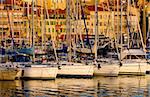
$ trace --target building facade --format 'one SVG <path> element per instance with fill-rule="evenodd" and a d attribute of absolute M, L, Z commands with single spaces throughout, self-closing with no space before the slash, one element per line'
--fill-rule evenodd
<path fill-rule="evenodd" d="M 8 43 L 9 46 L 9 41 L 10 43 L 13 37 L 14 42 L 17 44 L 21 44 L 21 42 L 25 39 L 26 39 L 27 34 L 27 30 L 26 26 L 28 19 L 27 21 L 27 17 L 24 16 L 24 12 L 23 8 L 19 7 L 20 8 L 13 8 L 12 10 L 12 6 L 7 4 L 8 5 L 2 4 L 0 6 L 0 30 L 1 41 L 5 41 L 6 46 L 5 44 L 6 47 Z"/>

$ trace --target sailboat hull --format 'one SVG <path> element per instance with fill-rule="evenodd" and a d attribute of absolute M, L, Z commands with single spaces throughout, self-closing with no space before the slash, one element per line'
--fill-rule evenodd
<path fill-rule="evenodd" d="M 17 69 L 13 68 L 0 68 L 0 80 L 15 80 L 16 75 L 18 71 Z"/>
<path fill-rule="evenodd" d="M 18 76 L 20 76 L 21 79 L 46 79 L 44 80 L 49 79 L 55 79 L 57 75 L 58 69 L 57 67 L 27 67 L 23 68 L 21 71 L 21 68 L 19 73 Z"/>
<path fill-rule="evenodd" d="M 122 75 L 126 74 L 127 75 L 145 75 L 146 73 L 146 71 L 147 63 L 140 63 L 136 62 L 134 63 L 122 63 L 124 64 L 120 67 L 119 74 Z"/>
<path fill-rule="evenodd" d="M 60 68 L 58 70 L 58 75 L 56 76 L 61 77 L 78 77 L 81 78 L 79 77 L 84 78 L 88 78 L 93 77 L 94 67 L 95 66 L 89 65 L 67 65 L 69 66 L 65 65 L 67 66 L 60 66 Z"/>
<path fill-rule="evenodd" d="M 94 69 L 94 75 L 97 76 L 111 76 L 109 77 L 113 76 L 112 77 L 118 76 L 119 72 L 119 65 L 111 64 L 107 65 L 109 64 L 104 64 L 103 66 L 102 64 L 100 68 L 99 68 L 95 66 Z"/>

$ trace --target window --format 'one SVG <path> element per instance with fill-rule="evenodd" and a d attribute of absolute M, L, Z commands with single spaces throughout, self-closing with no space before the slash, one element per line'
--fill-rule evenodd
<path fill-rule="evenodd" d="M 55 18 L 55 15 L 53 15 L 53 18 Z"/>
<path fill-rule="evenodd" d="M 99 25 L 102 26 L 102 22 L 99 22 Z"/>
<path fill-rule="evenodd" d="M 14 35 L 19 35 L 19 32 L 14 32 Z"/>
<path fill-rule="evenodd" d="M 66 22 L 64 20 L 64 25 L 66 25 Z"/>
<path fill-rule="evenodd" d="M 47 21 L 47 25 L 49 25 L 49 21 Z"/>
<path fill-rule="evenodd" d="M 48 28 L 48 32 L 52 31 L 50 29 L 50 28 Z"/>
<path fill-rule="evenodd" d="M 40 21 L 40 26 L 42 26 L 42 21 Z"/>
<path fill-rule="evenodd" d="M 62 22 L 60 22 L 60 25 L 62 25 Z"/>
<path fill-rule="evenodd" d="M 56 25 L 56 21 L 54 21 L 53 24 Z"/>
<path fill-rule="evenodd" d="M 107 33 L 107 29 L 104 29 L 104 33 Z"/>
<path fill-rule="evenodd" d="M 87 25 L 89 25 L 89 22 L 87 22 Z"/>
<path fill-rule="evenodd" d="M 54 28 L 52 28 L 52 32 L 54 32 Z"/>
<path fill-rule="evenodd" d="M 102 15 L 100 15 L 99 18 L 102 19 Z"/>
<path fill-rule="evenodd" d="M 51 21 L 51 25 L 53 25 L 53 21 Z"/>
<path fill-rule="evenodd" d="M 63 29 L 63 32 L 66 32 L 66 29 Z"/>
<path fill-rule="evenodd" d="M 61 27 L 60 32 L 62 32 L 62 28 Z"/>
<path fill-rule="evenodd" d="M 104 22 L 104 26 L 107 26 L 107 22 Z"/>

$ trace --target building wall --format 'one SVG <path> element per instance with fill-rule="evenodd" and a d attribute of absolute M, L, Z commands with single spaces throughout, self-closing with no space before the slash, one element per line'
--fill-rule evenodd
<path fill-rule="evenodd" d="M 11 34 L 12 32 L 12 36 L 17 44 L 22 43 L 20 42 L 24 39 L 26 39 L 27 32 L 26 27 L 27 19 L 24 15 L 23 9 L 15 9 L 13 10 L 9 9 L 9 6 L 7 11 L 7 8 L 4 6 L 6 5 L 1 5 L 0 14 L 0 28 L 1 36 L 1 40 L 6 40 L 11 39 Z"/>
<path fill-rule="evenodd" d="M 51 37 L 52 39 L 56 40 L 57 37 L 56 36 L 61 34 L 65 34 L 66 32 L 66 19 L 46 19 L 46 33 L 47 37 Z"/>
<path fill-rule="evenodd" d="M 113 12 L 103 11 L 99 11 L 98 14 L 98 32 L 99 34 L 103 34 L 109 36 L 111 36 L 113 33 L 114 28 L 113 25 L 114 17 L 114 13 Z M 96 12 L 92 11 L 90 13 L 91 29 L 93 30 L 93 35 L 95 31 L 94 32 L 95 28 L 94 30 L 95 26 L 95 13 Z"/>

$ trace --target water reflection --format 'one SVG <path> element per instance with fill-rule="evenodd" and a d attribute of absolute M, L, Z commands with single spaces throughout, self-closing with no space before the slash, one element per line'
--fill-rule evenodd
<path fill-rule="evenodd" d="M 20 80 L 16 81 L 17 91 L 16 90 L 17 94 L 17 97 L 20 96 L 18 97 L 22 96 L 21 97 L 23 96 L 28 97 L 50 97 L 54 95 L 57 95 L 58 90 L 57 83 L 55 83 L 55 80 L 47 81 L 36 80 L 24 81 L 18 81 Z"/>
<path fill-rule="evenodd" d="M 13 97 L 14 94 L 15 96 L 15 92 L 14 92 L 16 89 L 16 85 L 14 81 L 0 81 L 0 97 Z"/>
<path fill-rule="evenodd" d="M 0 97 L 150 97 L 150 76 L 121 76 L 119 77 L 96 77 L 92 79 L 59 79 L 47 81 L 36 80 L 24 81 L 17 80 L 15 81 L 0 81 Z"/>

